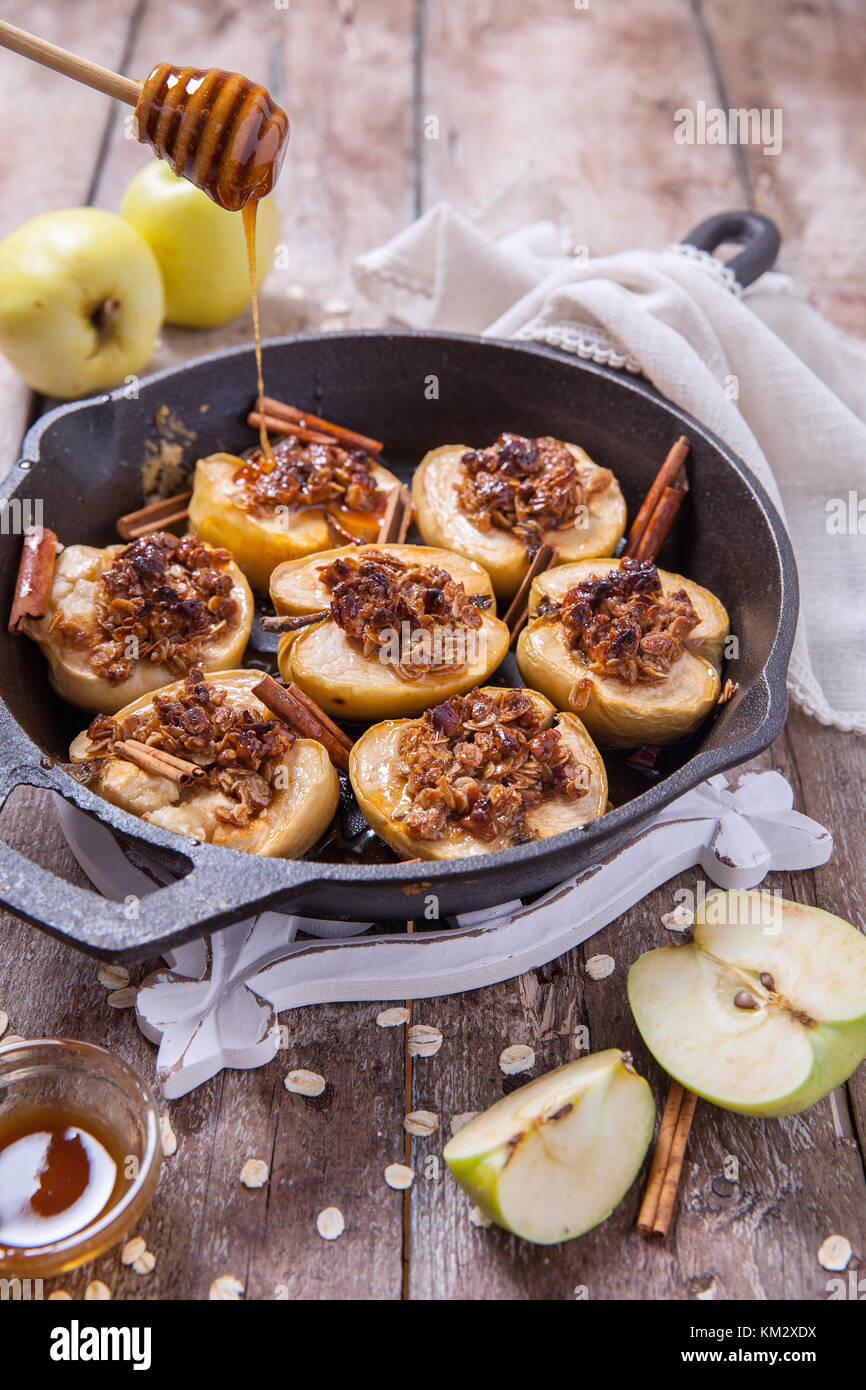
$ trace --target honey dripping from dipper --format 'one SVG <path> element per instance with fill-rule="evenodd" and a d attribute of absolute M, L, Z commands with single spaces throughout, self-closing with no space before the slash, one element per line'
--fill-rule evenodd
<path fill-rule="evenodd" d="M 133 115 L 136 138 L 150 145 L 157 156 L 166 160 L 174 173 L 194 183 L 224 209 L 242 212 L 251 290 L 261 446 L 267 461 L 273 458 L 264 418 L 264 390 L 255 249 L 257 203 L 273 189 L 282 164 L 289 132 L 288 116 L 271 98 L 266 89 L 239 74 L 217 69 L 201 70 L 162 63 L 155 66 L 145 80 Z"/>

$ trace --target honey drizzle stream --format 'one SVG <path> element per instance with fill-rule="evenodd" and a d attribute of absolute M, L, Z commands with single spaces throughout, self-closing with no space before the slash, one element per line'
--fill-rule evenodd
<path fill-rule="evenodd" d="M 260 418 L 259 428 L 260 440 L 265 460 L 271 468 L 274 461 L 264 417 L 264 389 L 258 292 L 257 287 L 256 258 L 256 218 L 258 199 L 252 198 L 242 207 L 242 216 L 245 236 L 252 306 L 257 384 L 257 406 Z"/>

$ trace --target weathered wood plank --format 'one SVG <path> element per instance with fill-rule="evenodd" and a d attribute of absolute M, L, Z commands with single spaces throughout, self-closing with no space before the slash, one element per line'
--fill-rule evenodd
<path fill-rule="evenodd" d="M 639 4 L 573 6 L 541 0 L 476 0 L 460 5 L 430 0 L 425 5 L 421 116 L 438 118 L 438 139 L 421 139 L 423 205 L 443 198 L 472 211 L 530 163 L 549 174 L 570 215 L 576 241 L 596 255 L 633 247 L 636 241 L 657 249 L 680 237 L 710 213 L 743 201 L 740 179 L 730 152 L 675 144 L 673 113 L 706 91 L 712 76 L 687 5 L 655 0 Z"/>
<path fill-rule="evenodd" d="M 754 143 L 741 147 L 758 208 L 777 221 L 785 237 L 779 265 L 793 274 L 820 311 L 850 332 L 866 332 L 866 296 L 861 231 L 866 210 L 866 135 L 862 118 L 863 69 L 866 58 L 866 9 L 856 0 L 816 0 L 806 5 L 795 0 L 767 0 L 761 5 L 744 6 L 736 0 L 694 0 L 704 19 L 704 31 L 723 71 L 729 106 L 781 112 L 782 153 L 767 155 Z"/>

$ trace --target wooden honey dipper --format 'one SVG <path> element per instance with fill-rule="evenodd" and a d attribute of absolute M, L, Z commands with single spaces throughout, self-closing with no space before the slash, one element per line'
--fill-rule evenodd
<path fill-rule="evenodd" d="M 133 106 L 135 137 L 151 146 L 156 154 L 167 161 L 174 172 L 202 188 L 219 206 L 235 212 L 267 195 L 274 186 L 282 164 L 289 131 L 289 119 L 264 88 L 241 75 L 219 69 L 202 70 L 165 63 L 156 64 L 142 84 L 82 58 L 0 20 L 0 45 Z"/>

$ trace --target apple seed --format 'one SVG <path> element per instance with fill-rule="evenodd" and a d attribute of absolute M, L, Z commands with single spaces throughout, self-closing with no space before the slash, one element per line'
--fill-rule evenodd
<path fill-rule="evenodd" d="M 760 983 L 767 989 L 775 993 L 775 984 L 773 976 L 768 972 L 762 972 L 759 976 Z"/>
<path fill-rule="evenodd" d="M 746 990 L 739 990 L 734 997 L 733 1003 L 736 1008 L 743 1010 L 754 1010 L 759 1008 L 758 1002 L 753 995 Z"/>

